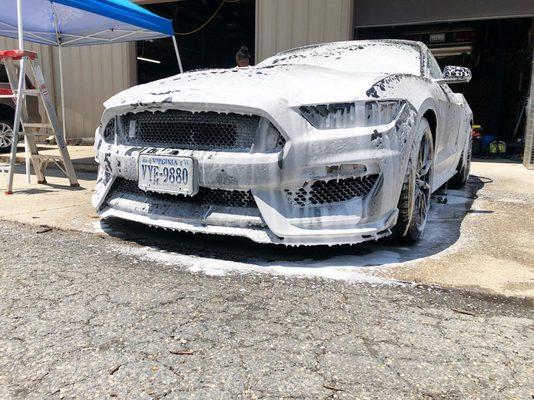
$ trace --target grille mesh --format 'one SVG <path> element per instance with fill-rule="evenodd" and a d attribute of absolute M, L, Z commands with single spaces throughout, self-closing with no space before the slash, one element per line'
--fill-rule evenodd
<path fill-rule="evenodd" d="M 183 149 L 200 150 L 216 150 L 249 151 L 253 143 L 256 130 L 260 120 L 260 116 L 252 116 L 230 113 L 226 114 L 214 112 L 201 112 L 195 113 L 179 110 L 168 110 L 164 112 L 159 111 L 153 112 L 128 113 L 122 116 L 123 140 L 127 145 L 165 147 L 175 147 Z"/>
<path fill-rule="evenodd" d="M 145 199 L 162 200 L 176 202 L 190 203 L 208 205 L 214 205 L 230 207 L 256 207 L 256 204 L 250 191 L 213 189 L 201 187 L 198 193 L 194 196 L 176 195 L 152 192 L 145 192 L 139 188 L 136 181 L 121 178 L 117 178 L 113 185 L 107 200 L 109 201 L 111 198 L 118 197 L 124 194 L 130 195 L 139 196 Z"/>
<path fill-rule="evenodd" d="M 365 176 L 360 178 L 348 178 L 336 180 L 321 180 L 315 181 L 310 185 L 307 183 L 302 187 L 294 191 L 287 189 L 285 191 L 288 198 L 291 203 L 300 207 L 313 206 L 342 202 L 366 196 L 376 184 L 379 174 Z"/>

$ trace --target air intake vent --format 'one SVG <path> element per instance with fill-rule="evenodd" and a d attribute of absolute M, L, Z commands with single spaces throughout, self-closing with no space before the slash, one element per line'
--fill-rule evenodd
<path fill-rule="evenodd" d="M 117 178 L 114 183 L 107 200 L 108 201 L 113 198 L 128 195 L 137 196 L 143 199 L 163 200 L 175 202 L 192 203 L 198 204 L 213 205 L 229 207 L 256 207 L 256 204 L 250 191 L 213 189 L 201 187 L 198 193 L 194 196 L 175 195 L 152 192 L 145 192 L 139 188 L 136 181 Z"/>
<path fill-rule="evenodd" d="M 351 178 L 327 180 L 319 180 L 304 184 L 303 187 L 293 190 L 286 189 L 285 191 L 289 201 L 293 204 L 301 207 L 322 205 L 342 202 L 366 196 L 372 189 L 378 180 L 379 174 L 365 176 L 360 178 Z"/>

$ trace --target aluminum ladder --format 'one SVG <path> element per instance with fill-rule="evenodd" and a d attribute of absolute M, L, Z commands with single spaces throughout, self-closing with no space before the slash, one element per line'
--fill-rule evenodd
<path fill-rule="evenodd" d="M 28 158 L 30 158 L 39 184 L 46 184 L 46 169 L 51 163 L 56 164 L 69 180 L 71 188 L 79 186 L 74 168 L 67 149 L 63 133 L 60 129 L 55 109 L 46 86 L 43 74 L 36 53 L 23 50 L 6 50 L 0 52 L 0 63 L 4 64 L 7 72 L 12 94 L 0 96 L 16 99 L 16 109 L 13 130 L 13 136 L 8 173 L 8 180 L 5 195 L 12 195 L 14 173 L 19 135 L 23 135 L 27 146 L 26 151 L 30 153 L 27 159 L 27 167 L 29 169 Z M 39 153 L 36 141 L 37 136 L 42 136 L 41 129 L 52 132 L 56 140 L 60 155 L 44 155 Z M 26 96 L 38 96 L 43 104 L 48 122 L 44 123 L 30 120 L 26 102 Z M 25 83 L 26 75 L 35 82 L 36 89 L 27 89 Z M 18 74 L 16 65 L 17 61 L 19 65 Z"/>

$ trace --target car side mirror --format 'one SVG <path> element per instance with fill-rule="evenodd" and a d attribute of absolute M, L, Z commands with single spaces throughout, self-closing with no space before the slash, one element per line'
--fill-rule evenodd
<path fill-rule="evenodd" d="M 458 66 L 446 66 L 443 71 L 443 78 L 434 80 L 436 83 L 443 84 L 462 83 L 466 83 L 470 81 L 472 77 L 472 74 L 469 68 Z"/>

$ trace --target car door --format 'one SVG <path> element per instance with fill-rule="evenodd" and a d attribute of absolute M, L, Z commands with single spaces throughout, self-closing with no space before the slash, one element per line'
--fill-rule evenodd
<path fill-rule="evenodd" d="M 436 134 L 435 174 L 435 178 L 441 185 L 445 179 L 446 181 L 454 171 L 458 160 L 457 154 L 459 146 L 461 114 L 463 105 L 461 96 L 456 95 L 447 84 L 433 83 L 439 87 L 438 92 L 441 94 L 437 100 L 440 104 L 440 114 L 438 123 L 441 127 Z M 442 78 L 442 72 L 434 56 L 428 50 L 428 74 L 431 79 L 438 79 Z"/>

